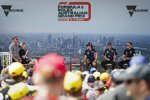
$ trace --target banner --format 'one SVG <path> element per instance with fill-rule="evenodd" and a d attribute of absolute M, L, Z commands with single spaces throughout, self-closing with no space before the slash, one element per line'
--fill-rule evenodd
<path fill-rule="evenodd" d="M 77 0 L 79 1 L 73 0 L 14 0 L 0 0 L 0 47 L 4 51 L 8 51 L 8 47 L 10 44 L 12 35 L 17 35 L 21 41 L 25 41 L 32 57 L 36 56 L 37 57 L 49 52 L 56 52 L 68 56 L 72 56 L 78 53 L 79 54 L 84 55 L 85 46 L 88 41 L 93 43 L 101 58 L 107 42 L 112 42 L 113 45 L 118 51 L 119 56 L 122 56 L 127 41 L 131 41 L 136 49 L 144 55 L 150 57 L 150 46 L 149 48 L 150 42 L 150 27 L 149 29 L 150 23 L 150 0 L 142 0 L 142 2 L 139 0 Z"/>

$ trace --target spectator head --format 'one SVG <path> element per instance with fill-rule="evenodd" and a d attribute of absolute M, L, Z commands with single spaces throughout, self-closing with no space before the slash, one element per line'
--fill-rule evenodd
<path fill-rule="evenodd" d="M 126 72 L 125 71 L 124 69 L 114 69 L 111 73 L 110 75 L 112 83 L 113 87 L 114 86 L 118 85 L 122 83 L 122 81 L 117 80 L 117 77 Z"/>
<path fill-rule="evenodd" d="M 88 85 L 93 88 L 94 88 L 95 77 L 92 75 L 90 75 L 87 80 Z"/>
<path fill-rule="evenodd" d="M 22 81 L 22 77 L 23 73 L 25 70 L 24 66 L 22 66 L 24 65 L 18 62 L 16 62 L 12 63 L 9 67 L 8 65 L 8 72 L 11 77 L 12 78 L 17 82 L 18 82 Z"/>
<path fill-rule="evenodd" d="M 92 67 L 90 70 L 90 74 L 92 74 L 97 71 L 95 67 Z"/>
<path fill-rule="evenodd" d="M 107 73 L 105 72 L 101 74 L 100 79 L 103 83 L 105 83 L 110 79 L 110 75 Z"/>
<path fill-rule="evenodd" d="M 100 79 L 100 74 L 101 76 L 100 72 L 97 71 L 93 73 L 93 75 L 98 82 Z"/>
<path fill-rule="evenodd" d="M 71 72 L 67 72 L 64 78 L 64 85 L 63 83 L 65 91 L 70 95 L 80 94 L 82 89 L 82 80 L 80 75 L 76 73 Z"/>
<path fill-rule="evenodd" d="M 26 84 L 24 83 L 18 83 L 14 85 L 8 90 L 8 95 L 10 100 L 18 100 L 22 98 L 28 94 L 29 92 L 29 90 Z"/>
<path fill-rule="evenodd" d="M 13 36 L 12 38 L 12 42 L 17 43 L 18 41 L 18 37 L 17 36 Z"/>
<path fill-rule="evenodd" d="M 149 66 L 139 65 L 140 66 L 134 65 L 136 66 L 129 67 L 124 74 L 120 75 L 121 76 L 117 77 L 125 82 L 128 89 L 128 93 L 136 99 L 144 100 L 146 96 L 149 96 L 150 90 L 150 68 Z"/>
<path fill-rule="evenodd" d="M 51 54 L 47 54 L 43 56 L 36 60 L 38 61 L 35 62 L 34 69 L 34 73 L 33 80 L 34 78 L 34 83 L 39 85 L 39 86 L 43 87 L 44 92 L 45 91 L 48 91 L 48 94 L 50 91 L 51 95 L 57 95 L 57 97 L 60 93 L 62 89 L 63 85 L 64 78 L 66 71 L 66 69 L 64 57 L 60 56 L 56 54 L 50 53 Z"/>
<path fill-rule="evenodd" d="M 21 42 L 20 45 L 21 48 L 25 48 L 25 42 Z"/>
<path fill-rule="evenodd" d="M 147 59 L 145 59 L 147 58 L 141 55 L 136 56 L 132 57 L 132 58 L 130 62 L 130 66 L 139 65 L 147 65 L 149 63 Z"/>

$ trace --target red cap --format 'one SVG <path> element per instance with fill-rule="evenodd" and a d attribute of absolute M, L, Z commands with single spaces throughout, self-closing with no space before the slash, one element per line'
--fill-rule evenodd
<path fill-rule="evenodd" d="M 53 53 L 49 53 L 51 54 L 47 54 L 43 56 L 38 59 L 37 60 L 35 63 L 34 68 L 34 72 L 39 72 L 40 74 L 41 75 L 45 77 L 53 78 L 57 78 L 64 77 L 65 73 L 66 73 L 66 69 L 64 57 L 58 55 Z"/>

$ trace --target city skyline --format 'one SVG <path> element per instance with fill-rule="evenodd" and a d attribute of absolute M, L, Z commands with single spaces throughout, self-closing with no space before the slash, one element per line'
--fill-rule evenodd
<path fill-rule="evenodd" d="M 20 42 L 23 41 L 27 44 L 27 49 L 29 49 L 30 53 L 30 57 L 42 56 L 43 55 L 47 53 L 52 52 L 58 53 L 65 56 L 69 56 L 71 57 L 75 55 L 83 56 L 84 54 L 85 46 L 87 43 L 88 42 L 92 42 L 95 48 L 99 53 L 101 59 L 102 59 L 102 55 L 106 45 L 108 42 L 112 42 L 113 46 L 118 50 L 118 55 L 121 56 L 126 46 L 126 42 L 130 40 L 132 43 L 133 41 L 133 46 L 138 50 L 142 51 L 142 54 L 148 57 L 150 57 L 150 49 L 149 45 L 150 45 L 149 35 L 147 36 L 142 37 L 140 36 L 137 38 L 136 39 L 133 34 L 133 36 L 128 36 L 131 38 L 129 39 L 123 36 L 122 38 L 116 38 L 114 34 L 114 36 L 102 35 L 90 35 L 89 39 L 87 39 L 81 38 L 81 35 L 85 36 L 82 34 L 76 34 L 74 33 L 69 36 L 64 35 L 54 36 L 54 33 L 50 33 L 48 34 L 42 34 L 42 36 L 37 34 L 35 35 L 29 34 L 31 35 L 21 34 L 18 35 Z M 3 51 L 8 51 L 8 48 L 10 44 L 10 41 L 12 34 L 2 35 L 3 39 L 1 40 L 0 41 L 0 48 L 3 48 Z M 45 39 L 42 39 L 43 38 Z M 148 42 L 145 42 L 146 41 Z"/>

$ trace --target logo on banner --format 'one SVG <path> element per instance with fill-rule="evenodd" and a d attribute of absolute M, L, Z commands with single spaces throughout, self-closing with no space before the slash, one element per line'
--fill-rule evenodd
<path fill-rule="evenodd" d="M 148 9 L 136 9 L 137 7 L 137 5 L 127 5 L 126 7 L 128 11 L 130 16 L 132 17 L 133 15 L 133 13 L 138 12 L 148 12 Z"/>
<path fill-rule="evenodd" d="M 12 5 L 1 5 L 2 9 L 3 9 L 6 16 L 7 17 L 10 12 L 23 12 L 23 9 L 12 9 Z"/>
<path fill-rule="evenodd" d="M 89 21 L 91 18 L 91 4 L 88 2 L 60 2 L 58 5 L 58 21 Z"/>

